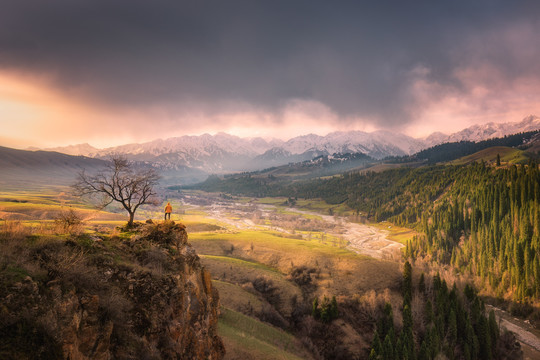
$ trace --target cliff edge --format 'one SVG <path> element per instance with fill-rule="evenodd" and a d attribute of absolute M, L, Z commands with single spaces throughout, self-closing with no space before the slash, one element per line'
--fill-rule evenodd
<path fill-rule="evenodd" d="M 210 275 L 202 266 L 197 255 L 187 240 L 185 226 L 170 222 L 140 224 L 138 230 L 128 233 L 69 236 L 33 235 L 10 233 L 0 233 L 0 358 L 5 359 L 220 359 L 224 356 L 224 347 L 217 333 L 219 297 L 212 285 Z"/>

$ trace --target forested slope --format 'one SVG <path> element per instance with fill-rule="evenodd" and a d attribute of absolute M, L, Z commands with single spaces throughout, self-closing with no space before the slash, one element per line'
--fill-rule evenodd
<path fill-rule="evenodd" d="M 459 269 L 479 276 L 489 282 L 495 294 L 502 296 L 512 295 L 513 299 L 519 301 L 540 297 L 540 172 L 536 163 L 531 161 L 526 165 L 513 165 L 502 167 L 487 166 L 484 162 L 463 166 L 428 166 L 414 169 L 404 167 L 377 173 L 349 173 L 331 178 L 281 185 L 264 178 L 255 178 L 247 175 L 224 181 L 214 178 L 205 185 L 218 191 L 255 196 L 282 196 L 304 198 L 320 198 L 331 204 L 343 203 L 374 221 L 388 220 L 396 224 L 412 227 L 425 234 L 407 245 L 407 257 L 425 257 L 443 264 L 452 264 Z"/>
<path fill-rule="evenodd" d="M 461 269 L 486 279 L 499 296 L 512 293 L 514 299 L 519 301 L 540 296 L 540 171 L 535 163 L 531 162 L 527 165 L 496 168 L 479 163 L 468 166 L 441 166 L 412 169 L 405 168 L 364 175 L 350 174 L 328 180 L 323 180 L 289 189 L 290 196 L 307 197 L 320 197 L 331 203 L 345 201 L 351 208 L 365 212 L 375 221 L 388 220 L 397 224 L 415 227 L 425 235 L 407 246 L 407 257 L 427 256 L 442 263 L 450 263 Z"/>

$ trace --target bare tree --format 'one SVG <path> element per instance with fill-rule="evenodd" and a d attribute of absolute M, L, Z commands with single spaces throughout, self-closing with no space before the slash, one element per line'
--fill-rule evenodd
<path fill-rule="evenodd" d="M 101 198 L 100 206 L 104 207 L 114 202 L 120 203 L 129 214 L 128 227 L 133 225 L 134 217 L 136 211 L 142 204 L 155 204 L 155 194 L 154 187 L 159 180 L 159 176 L 154 169 L 138 169 L 123 156 L 113 155 L 109 164 L 104 170 L 94 175 L 87 174 L 84 170 L 79 173 L 78 180 L 73 186 L 77 194 L 83 196 L 97 196 Z"/>

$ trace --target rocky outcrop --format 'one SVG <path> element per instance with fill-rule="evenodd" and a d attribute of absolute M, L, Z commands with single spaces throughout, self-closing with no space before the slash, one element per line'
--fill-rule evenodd
<path fill-rule="evenodd" d="M 219 299 L 217 292 L 212 286 L 210 275 L 201 265 L 198 257 L 187 241 L 184 225 L 168 222 L 159 224 L 145 224 L 133 235 L 90 237 L 86 236 L 66 240 L 54 239 L 28 241 L 24 244 L 12 245 L 11 256 L 3 258 L 0 299 L 0 358 L 123 359 L 221 359 L 224 354 L 224 348 L 217 334 Z"/>

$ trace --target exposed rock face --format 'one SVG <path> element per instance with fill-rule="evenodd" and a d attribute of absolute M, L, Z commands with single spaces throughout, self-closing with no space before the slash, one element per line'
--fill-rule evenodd
<path fill-rule="evenodd" d="M 219 298 L 216 290 L 212 288 L 210 275 L 201 265 L 198 257 L 187 241 L 184 226 L 168 222 L 160 225 L 150 224 L 142 226 L 140 231 L 130 239 L 108 238 L 80 238 L 63 241 L 53 238 L 37 245 L 13 245 L 12 258 L 2 258 L 2 264 L 10 263 L 7 268 L 19 269 L 19 275 L 2 278 L 0 297 L 0 358 L 127 359 L 222 359 L 225 350 L 217 334 Z"/>

